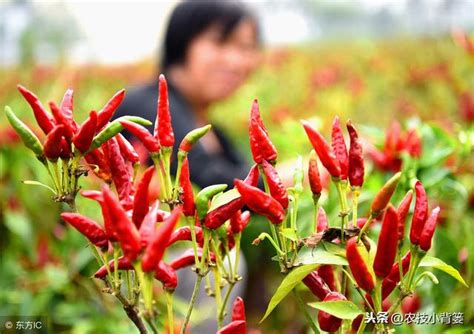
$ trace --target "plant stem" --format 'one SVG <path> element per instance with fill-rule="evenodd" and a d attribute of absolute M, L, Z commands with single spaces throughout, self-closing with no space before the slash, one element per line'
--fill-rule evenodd
<path fill-rule="evenodd" d="M 223 319 L 220 316 L 220 309 L 222 306 L 221 285 L 221 278 L 220 274 L 219 269 L 218 267 L 214 267 L 213 270 L 215 279 L 215 296 L 217 312 L 217 325 L 219 330 L 222 326 Z"/>
<path fill-rule="evenodd" d="M 301 297 L 296 290 L 293 290 L 293 293 L 300 309 L 303 313 L 307 320 L 309 325 L 313 331 L 313 332 L 317 334 L 319 332 L 312 318 L 308 312 L 304 303 Z"/>
<path fill-rule="evenodd" d="M 194 252 L 195 262 L 195 266 L 198 270 L 199 268 L 199 262 L 198 255 L 196 235 L 195 228 L 195 222 L 194 217 L 186 217 L 186 219 L 190 227 L 191 232 L 192 244 Z"/>
<path fill-rule="evenodd" d="M 167 302 L 168 323 L 168 332 L 170 333 L 174 333 L 174 327 L 173 308 L 173 292 L 171 291 L 165 291 Z"/>
<path fill-rule="evenodd" d="M 358 237 L 357 242 L 359 242 L 361 237 L 365 232 L 372 222 L 374 218 L 372 214 L 371 213 L 368 219 L 365 223 L 361 230 L 360 231 Z"/>
<path fill-rule="evenodd" d="M 359 187 L 353 187 L 352 190 L 352 223 L 354 227 L 357 227 L 358 211 L 358 201 L 360 194 Z"/>
<path fill-rule="evenodd" d="M 190 319 L 195 302 L 196 302 L 197 296 L 199 293 L 200 288 L 202 280 L 203 277 L 201 275 L 197 275 L 197 278 L 194 287 L 192 295 L 184 321 L 180 331 L 180 334 L 184 334 L 186 333 L 186 329 Z"/>
<path fill-rule="evenodd" d="M 225 310 L 232 291 L 235 285 L 235 282 L 231 283 L 230 283 L 223 300 L 220 310 L 218 314 L 218 322 L 222 323 L 225 315 Z"/>

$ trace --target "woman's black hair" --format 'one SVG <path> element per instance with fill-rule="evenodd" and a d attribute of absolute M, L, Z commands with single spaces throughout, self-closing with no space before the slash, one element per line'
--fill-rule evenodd
<path fill-rule="evenodd" d="M 220 29 L 221 37 L 223 41 L 229 36 L 242 20 L 248 18 L 252 19 L 255 23 L 258 42 L 258 29 L 256 20 L 250 11 L 240 2 L 225 0 L 186 0 L 179 3 L 175 8 L 170 17 L 162 48 L 161 71 L 165 71 L 172 65 L 182 63 L 185 59 L 188 48 L 192 40 L 201 33 L 213 25 L 217 24 Z"/>

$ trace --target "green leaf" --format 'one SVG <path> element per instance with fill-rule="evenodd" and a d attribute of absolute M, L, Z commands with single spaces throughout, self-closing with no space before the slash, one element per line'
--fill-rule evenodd
<path fill-rule="evenodd" d="M 285 277 L 276 291 L 272 297 L 270 301 L 264 316 L 260 321 L 260 323 L 263 322 L 279 303 L 285 298 L 287 294 L 291 292 L 295 286 L 299 284 L 306 276 L 317 268 L 319 264 L 310 264 L 298 267 L 293 270 Z"/>
<path fill-rule="evenodd" d="M 314 249 L 306 249 L 301 252 L 298 257 L 298 261 L 304 264 L 324 264 L 343 265 L 348 265 L 347 260 L 343 257 L 329 252 L 325 250 L 320 248 Z"/>
<path fill-rule="evenodd" d="M 209 212 L 236 199 L 240 197 L 240 193 L 237 191 L 238 190 L 234 188 L 232 189 L 217 195 L 213 197 L 210 207 L 208 211 Z"/>
<path fill-rule="evenodd" d="M 281 228 L 280 234 L 284 236 L 286 238 L 296 242 L 297 240 L 298 242 L 298 237 L 295 231 L 291 228 L 283 228 L 282 230 Z"/>
<path fill-rule="evenodd" d="M 335 301 L 318 302 L 308 303 L 309 306 L 325 312 L 344 320 L 351 320 L 355 319 L 359 315 L 364 313 L 352 302 L 345 300 Z"/>
<path fill-rule="evenodd" d="M 468 286 L 460 274 L 455 268 L 450 265 L 447 264 L 440 259 L 438 258 L 426 255 L 421 261 L 419 266 L 422 267 L 432 267 L 440 270 L 443 271 L 451 276 L 461 283 L 465 286 L 468 287 Z"/>

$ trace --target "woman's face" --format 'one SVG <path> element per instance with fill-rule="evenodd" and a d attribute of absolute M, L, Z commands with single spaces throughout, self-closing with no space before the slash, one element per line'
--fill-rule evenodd
<path fill-rule="evenodd" d="M 225 98 L 232 94 L 248 77 L 256 67 L 259 61 L 259 56 L 255 26 L 251 20 L 247 19 L 241 21 L 227 37 L 225 40 L 222 40 L 220 31 L 218 27 L 214 26 L 208 29 L 194 39 L 190 44 L 186 57 L 184 67 L 187 77 L 196 89 L 194 96 L 198 96 L 204 103 L 211 103 Z"/>

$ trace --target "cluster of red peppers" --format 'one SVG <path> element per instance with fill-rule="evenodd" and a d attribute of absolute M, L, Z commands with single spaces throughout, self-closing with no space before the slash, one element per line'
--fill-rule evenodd
<path fill-rule="evenodd" d="M 415 128 L 410 129 L 405 132 L 402 131 L 400 123 L 394 120 L 386 131 L 384 144 L 382 150 L 369 146 L 367 152 L 373 161 L 376 167 L 380 170 L 388 172 L 397 172 L 401 170 L 402 162 L 402 155 L 405 153 L 416 159 L 420 158 L 422 153 L 422 144 L 420 136 Z"/>
<path fill-rule="evenodd" d="M 114 112 L 124 98 L 124 90 L 115 94 L 99 112 L 92 111 L 82 124 L 77 124 L 72 117 L 73 105 L 72 90 L 67 91 L 60 106 L 50 102 L 51 113 L 47 112 L 36 96 L 20 85 L 19 90 L 31 106 L 38 124 L 46 136 L 43 142 L 7 107 L 6 112 L 8 119 L 20 137 L 49 171 L 57 201 L 66 202 L 73 210 L 61 214 L 62 218 L 87 238 L 100 266 L 94 275 L 106 284 L 104 291 L 111 293 L 121 302 L 127 315 L 141 333 L 160 332 L 156 319 L 159 314 L 156 298 L 165 295 L 168 320 L 166 325 L 169 331 L 174 331 L 173 292 L 179 286 L 176 271 L 191 266 L 196 275 L 194 290 L 179 333 L 186 333 L 197 295 L 204 279 L 208 295 L 215 298 L 218 333 L 248 333 L 243 300 L 239 297 L 234 301 L 230 323 L 224 325 L 229 297 L 234 287 L 241 278 L 238 273 L 241 236 L 250 219 L 250 211 L 268 219 L 270 233 L 263 232 L 255 239 L 254 245 L 267 239 L 275 249 L 282 274 L 288 278 L 299 270 L 309 268 L 299 280 L 320 300 L 318 317 L 311 317 L 296 289 L 295 294 L 311 328 L 333 332 L 352 324 L 352 330 L 364 331 L 364 311 L 386 311 L 393 312 L 411 295 L 421 278 L 432 275 L 426 272 L 414 277 L 426 253 L 430 250 L 440 208 L 436 207 L 429 212 L 427 195 L 421 182 L 415 179 L 396 209 L 391 202 L 400 181 L 401 171 L 387 180 L 370 203 L 364 197 L 362 204 L 368 205 L 367 217 L 358 217 L 359 197 L 364 184 L 365 172 L 363 145 L 355 126 L 349 120 L 345 125 L 349 139 L 347 144 L 339 117 L 333 121 L 330 144 L 308 121 L 301 121 L 313 149 L 310 154 L 306 173 L 302 156 L 296 160 L 292 187 L 285 187 L 277 170 L 278 153 L 263 122 L 257 100 L 252 103 L 249 124 L 249 139 L 254 164 L 244 180 L 235 179 L 232 190 L 223 184 L 212 185 L 195 193 L 190 177 L 190 166 L 187 156 L 195 143 L 211 129 L 210 125 L 190 131 L 178 146 L 176 175 L 172 178 L 170 167 L 175 142 L 165 77 L 160 75 L 157 114 L 153 134 L 142 125 L 151 124 L 142 118 L 128 116 L 111 121 Z M 421 140 L 414 130 L 402 136 L 399 126 L 393 125 L 387 136 L 382 160 L 384 170 L 399 171 L 401 162 L 399 154 L 404 149 L 416 157 L 421 153 Z M 105 183 L 100 190 L 82 190 L 81 195 L 98 203 L 103 217 L 101 224 L 77 212 L 75 197 L 79 191 L 78 178 L 90 168 Z M 319 162 L 327 170 L 336 188 L 340 207 L 338 222 L 331 222 L 321 204 L 326 200 L 319 170 Z M 320 306 L 328 302 L 351 306 L 351 284 L 361 298 L 360 315 L 354 318 L 341 318 L 341 313 Z M 299 201 L 303 195 L 306 174 L 314 205 L 314 220 L 297 224 Z M 124 129 L 138 139 L 148 151 L 153 162 L 139 177 L 139 158 L 132 145 L 120 133 Z M 181 241 L 192 243 L 190 247 L 171 260 L 165 257 L 166 250 Z M 378 220 L 382 222 L 377 245 L 370 242 L 370 227 Z M 318 258 L 317 253 L 308 257 L 308 247 L 331 253 L 336 262 Z M 150 197 L 155 174 L 159 182 L 159 199 Z M 412 210 L 408 247 L 405 241 L 405 221 Z M 395 302 L 389 306 L 390 296 L 397 287 L 399 292 Z M 158 293 L 154 288 L 155 279 L 161 283 L 164 293 Z M 375 330 L 386 330 L 385 324 L 376 324 Z M 301 236 L 304 229 L 312 231 L 308 237 Z M 416 203 L 411 211 L 413 195 Z M 207 278 L 212 274 L 213 282 Z"/>

